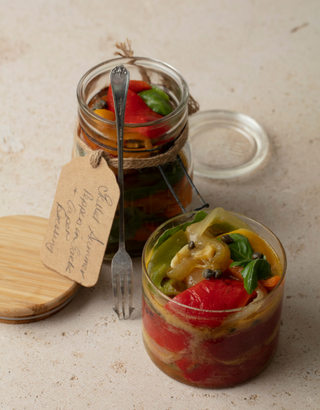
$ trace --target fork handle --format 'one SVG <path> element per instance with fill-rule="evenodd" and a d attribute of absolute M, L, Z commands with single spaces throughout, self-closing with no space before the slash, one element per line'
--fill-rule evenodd
<path fill-rule="evenodd" d="M 124 246 L 125 235 L 124 222 L 124 197 L 123 193 L 124 189 L 123 164 L 123 144 L 124 122 L 125 109 L 130 77 L 128 70 L 122 65 L 114 67 L 110 74 L 110 81 L 112 89 L 115 110 L 116 124 L 118 148 L 118 182 L 120 190 L 119 209 L 119 248 Z"/>

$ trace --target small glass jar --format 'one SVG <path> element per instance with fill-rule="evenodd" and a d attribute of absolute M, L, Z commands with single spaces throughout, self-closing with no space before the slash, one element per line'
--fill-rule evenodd
<path fill-rule="evenodd" d="M 115 122 L 98 116 L 90 107 L 95 99 L 106 96 L 110 81 L 109 77 L 112 69 L 118 65 L 124 65 L 129 71 L 131 80 L 143 80 L 154 86 L 162 88 L 169 96 L 173 111 L 168 115 L 154 121 L 141 124 L 125 124 L 124 139 L 124 158 L 150 158 L 166 152 L 174 143 L 184 130 L 187 124 L 188 114 L 188 101 L 189 95 L 187 83 L 181 75 L 172 67 L 162 62 L 152 59 L 136 57 L 132 58 L 118 58 L 106 61 L 90 69 L 80 80 L 77 91 L 78 105 L 79 103 L 78 118 L 79 124 L 73 148 L 73 156 L 84 156 L 87 152 L 79 145 L 79 139 L 93 150 L 103 149 L 112 157 L 117 157 L 117 147 L 116 126 Z M 127 251 L 133 256 L 139 256 L 148 237 L 156 228 L 167 220 L 181 213 L 181 209 L 166 183 L 158 167 L 150 167 L 138 169 L 128 169 L 124 171 L 125 236 Z M 192 199 L 192 189 L 178 160 L 160 165 L 185 209 L 189 211 Z M 116 215 L 110 235 L 106 253 L 110 258 L 118 249 L 118 215 Z M 188 173 L 192 177 L 193 166 L 190 148 L 188 141 L 179 153 Z M 116 176 L 118 169 L 112 168 Z"/>
<path fill-rule="evenodd" d="M 216 388 L 229 386 L 244 382 L 261 372 L 271 360 L 277 348 L 280 325 L 282 304 L 284 289 L 284 278 L 286 270 L 286 258 L 284 250 L 281 244 L 274 234 L 264 226 L 257 222 L 242 215 L 234 214 L 254 229 L 257 234 L 266 240 L 276 253 L 282 266 L 282 272 L 281 279 L 273 290 L 259 300 L 251 302 L 246 307 L 222 311 L 211 311 L 189 307 L 175 301 L 161 292 L 152 282 L 147 271 L 147 266 L 152 250 L 158 239 L 166 230 L 190 220 L 191 212 L 172 219 L 157 229 L 146 243 L 142 258 L 142 284 L 143 288 L 142 305 L 143 338 L 146 350 L 152 361 L 167 375 L 183 383 L 198 387 Z"/>

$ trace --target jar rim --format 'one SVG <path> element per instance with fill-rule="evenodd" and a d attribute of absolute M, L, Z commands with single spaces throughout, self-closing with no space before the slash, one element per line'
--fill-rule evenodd
<path fill-rule="evenodd" d="M 168 224 L 182 217 L 182 216 L 186 217 L 194 215 L 198 212 L 193 211 L 188 213 L 182 214 L 168 220 L 161 225 L 151 234 L 146 243 L 143 250 L 142 257 L 142 274 L 147 278 L 148 282 L 152 287 L 158 294 L 169 302 L 176 306 L 178 306 L 188 310 L 191 312 L 203 312 L 215 314 L 218 313 L 235 313 L 244 311 L 248 308 L 268 299 L 275 293 L 275 290 L 279 288 L 283 281 L 286 273 L 287 263 L 286 253 L 280 240 L 271 230 L 261 223 L 251 218 L 241 214 L 229 211 L 231 214 L 239 217 L 243 217 L 247 220 L 259 225 L 271 234 L 278 244 L 281 250 L 283 259 L 283 266 L 281 278 L 277 284 L 272 290 L 272 291 L 260 299 L 259 300 L 250 302 L 250 304 L 242 307 L 232 309 L 222 310 L 210 310 L 197 308 L 185 305 L 172 299 L 159 290 L 154 284 L 151 279 L 148 273 L 146 263 L 146 250 L 151 240 L 155 233 Z M 213 210 L 203 210 L 208 213 Z"/>
<path fill-rule="evenodd" d="M 81 78 L 78 84 L 76 93 L 79 106 L 88 116 L 105 124 L 110 125 L 114 125 L 115 121 L 105 119 L 95 114 L 93 110 L 89 108 L 87 104 L 84 100 L 82 91 L 84 90 L 86 80 L 91 77 L 89 76 L 97 70 L 100 75 L 102 67 L 109 65 L 113 62 L 127 64 L 134 59 L 134 63 L 137 61 L 145 61 L 151 63 L 155 63 L 160 65 L 167 70 L 171 71 L 173 73 L 180 79 L 181 83 L 182 97 L 177 106 L 171 113 L 161 118 L 154 121 L 143 123 L 134 124 L 130 123 L 124 123 L 125 127 L 134 129 L 143 127 L 161 125 L 169 120 L 173 119 L 181 114 L 188 102 L 189 92 L 188 84 L 182 75 L 172 66 L 159 60 L 145 57 L 120 57 L 116 58 L 110 59 L 96 65 L 87 71 Z"/>

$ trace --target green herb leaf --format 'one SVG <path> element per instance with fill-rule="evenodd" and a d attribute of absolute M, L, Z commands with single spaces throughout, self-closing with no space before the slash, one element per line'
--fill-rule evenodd
<path fill-rule="evenodd" d="M 229 235 L 233 240 L 234 242 L 230 244 L 229 245 L 230 250 L 231 254 L 231 259 L 235 261 L 251 260 L 253 252 L 254 252 L 251 246 L 249 241 L 244 235 L 238 234 L 229 234 Z"/>
<path fill-rule="evenodd" d="M 267 261 L 265 256 L 261 259 L 252 260 L 252 255 L 254 251 L 250 244 L 249 240 L 244 236 L 240 234 L 228 234 L 233 240 L 234 242 L 228 245 L 231 253 L 231 258 L 234 262 L 231 263 L 230 267 L 239 266 L 245 268 L 240 272 L 244 279 L 244 287 L 249 295 L 251 294 L 258 285 L 258 280 L 265 279 L 270 275 L 271 271 L 271 264 Z"/>
<path fill-rule="evenodd" d="M 230 264 L 230 267 L 240 266 L 241 267 L 245 267 L 249 262 L 250 264 L 251 260 L 244 259 L 246 260 L 239 261 L 235 261 Z"/>
<path fill-rule="evenodd" d="M 185 231 L 189 225 L 199 222 L 204 219 L 207 215 L 207 213 L 203 211 L 199 211 L 195 216 L 195 217 L 192 222 L 187 222 L 183 224 L 173 228 L 167 230 L 161 235 L 156 244 L 154 247 L 155 250 L 161 245 L 169 238 L 174 235 L 174 234 L 180 230 L 181 230 Z"/>
<path fill-rule="evenodd" d="M 156 92 L 163 98 L 167 101 L 169 101 L 169 96 L 160 88 L 156 86 L 152 86 L 152 89 Z"/>
<path fill-rule="evenodd" d="M 271 266 L 269 262 L 265 259 L 259 259 L 253 260 L 247 264 L 241 272 L 244 279 L 244 286 L 248 294 L 251 294 L 258 285 L 258 280 L 265 279 L 270 275 L 271 271 Z"/>
<path fill-rule="evenodd" d="M 154 89 L 150 89 L 152 90 L 148 90 L 140 92 L 139 95 L 150 108 L 155 112 L 161 115 L 165 116 L 171 113 L 173 110 L 170 104 L 167 99 L 166 99 L 161 95 L 160 95 L 158 91 Z"/>

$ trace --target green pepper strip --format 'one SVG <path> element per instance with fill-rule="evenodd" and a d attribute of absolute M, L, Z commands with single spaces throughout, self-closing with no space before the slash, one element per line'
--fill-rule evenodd
<path fill-rule="evenodd" d="M 175 279 L 164 279 L 167 278 L 166 273 L 170 266 L 171 261 L 178 251 L 188 243 L 188 239 L 185 233 L 181 230 L 180 230 L 168 239 L 159 247 L 153 253 L 148 265 L 148 272 L 153 283 L 160 291 L 169 296 L 175 296 L 187 288 L 186 284 Z"/>

